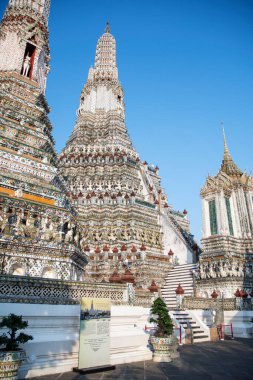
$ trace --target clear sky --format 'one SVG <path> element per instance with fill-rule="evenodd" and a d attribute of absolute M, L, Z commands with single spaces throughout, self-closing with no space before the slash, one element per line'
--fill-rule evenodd
<path fill-rule="evenodd" d="M 234 160 L 241 169 L 249 172 L 253 169 L 252 154 L 253 124 L 253 0 L 99 0 L 95 1 L 73 0 L 52 0 L 50 20 L 51 72 L 49 77 L 46 96 L 52 109 L 51 118 L 54 128 L 53 134 L 58 152 L 63 148 L 73 128 L 81 90 L 87 78 L 89 66 L 93 65 L 97 39 L 104 32 L 106 21 L 110 22 L 111 32 L 116 39 L 119 77 L 125 91 L 126 117 L 127 126 L 134 145 L 142 159 L 159 166 L 162 183 L 169 197 L 169 201 L 177 210 L 188 209 L 192 232 L 199 240 L 201 236 L 201 206 L 199 194 L 208 173 L 215 175 L 221 163 L 223 152 L 223 143 L 220 123 L 224 122 L 229 148 Z M 1 0 L 0 9 L 2 15 L 8 0 Z"/>

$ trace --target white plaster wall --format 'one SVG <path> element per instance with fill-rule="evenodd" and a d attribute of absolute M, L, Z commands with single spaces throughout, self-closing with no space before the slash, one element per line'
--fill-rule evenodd
<path fill-rule="evenodd" d="M 113 93 L 111 88 L 108 89 L 106 86 L 98 86 L 97 90 L 92 89 L 89 95 L 87 95 L 83 102 L 84 103 L 80 106 L 80 110 L 86 111 L 95 113 L 94 112 L 98 109 L 102 109 L 106 111 L 114 110 L 118 110 L 119 105 L 115 96 Z"/>
<path fill-rule="evenodd" d="M 20 45 L 20 40 L 16 33 L 15 32 L 11 32 L 6 35 L 6 38 L 1 41 L 0 46 L 0 70 L 17 70 L 19 73 L 21 70 L 21 68 L 23 56 L 23 50 L 21 46 Z"/>
<path fill-rule="evenodd" d="M 162 229 L 164 236 L 164 244 L 165 254 L 167 254 L 171 248 L 174 253 L 174 258 L 177 257 L 179 261 L 179 265 L 185 264 L 194 262 L 193 261 L 193 256 L 191 251 L 190 251 L 185 243 L 178 232 L 178 235 L 171 225 L 169 220 L 167 216 L 162 214 L 161 217 L 161 223 Z"/>
<path fill-rule="evenodd" d="M 24 320 L 28 320 L 29 326 L 26 332 L 34 336 L 34 340 L 29 342 L 24 346 L 26 353 L 26 359 L 21 368 L 20 373 L 20 378 L 27 378 L 69 371 L 78 365 L 79 323 L 80 305 L 43 305 L 22 304 L 4 303 L 0 305 L 0 317 L 13 313 L 23 316 Z M 148 321 L 149 310 L 142 307 L 124 306 L 112 306 L 111 331 L 111 364 L 129 363 L 135 361 L 148 360 L 152 359 L 152 354 L 148 347 L 148 334 L 144 333 L 144 328 Z"/>

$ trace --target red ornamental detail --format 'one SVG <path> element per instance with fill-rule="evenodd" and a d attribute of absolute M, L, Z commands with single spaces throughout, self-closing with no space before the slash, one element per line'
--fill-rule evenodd
<path fill-rule="evenodd" d="M 66 192 L 66 196 L 69 197 L 70 197 L 71 193 L 70 192 Z"/>
<path fill-rule="evenodd" d="M 109 193 L 107 191 L 104 195 L 105 197 L 109 197 Z"/>
<path fill-rule="evenodd" d="M 122 196 L 121 192 L 118 192 L 117 197 L 122 197 Z"/>
<path fill-rule="evenodd" d="M 162 190 L 160 188 L 158 191 L 158 194 L 161 194 L 162 192 Z"/>
<path fill-rule="evenodd" d="M 78 196 L 79 198 L 83 197 L 83 196 L 82 192 L 79 192 Z"/>
<path fill-rule="evenodd" d="M 135 197 L 135 193 L 133 191 L 131 194 L 131 197 Z"/>
<path fill-rule="evenodd" d="M 95 197 L 96 195 L 97 194 L 93 191 L 91 194 L 91 197 Z"/>
<path fill-rule="evenodd" d="M 159 205 L 159 201 L 157 199 L 154 203 L 155 205 Z"/>
<path fill-rule="evenodd" d="M 212 298 L 215 299 L 218 297 L 218 292 L 217 294 L 216 290 L 214 290 L 211 295 Z"/>
<path fill-rule="evenodd" d="M 129 199 L 129 197 L 127 193 L 124 198 L 127 199 Z"/>
<path fill-rule="evenodd" d="M 95 252 L 96 254 L 100 254 L 101 252 L 100 248 L 98 247 L 96 247 Z"/>
<path fill-rule="evenodd" d="M 184 290 L 181 286 L 180 283 L 175 291 L 176 294 L 179 295 L 183 295 L 184 294 Z"/>
<path fill-rule="evenodd" d="M 89 194 L 87 194 L 86 199 L 89 200 L 91 198 Z"/>
<path fill-rule="evenodd" d="M 131 249 L 131 251 L 132 253 L 136 253 L 137 252 L 137 248 L 133 245 Z"/>
<path fill-rule="evenodd" d="M 87 252 L 91 251 L 90 250 L 89 246 L 88 245 L 84 247 L 84 251 Z"/>
<path fill-rule="evenodd" d="M 153 187 L 151 186 L 149 187 L 150 191 L 153 191 Z"/>
<path fill-rule="evenodd" d="M 118 248 L 116 247 L 114 247 L 112 251 L 114 252 L 112 253 L 118 253 Z"/>
<path fill-rule="evenodd" d="M 103 199 L 103 195 L 101 194 L 100 193 L 99 199 Z"/>
<path fill-rule="evenodd" d="M 237 289 L 235 293 L 234 292 L 235 297 L 241 297 L 241 293 L 239 289 Z"/>
<path fill-rule="evenodd" d="M 127 251 L 127 247 L 125 243 L 121 248 L 122 253 L 123 251 Z"/>
<path fill-rule="evenodd" d="M 251 293 L 249 293 L 250 297 L 252 297 L 253 299 L 253 290 L 252 288 Z"/>
<path fill-rule="evenodd" d="M 144 244 L 143 243 L 140 249 L 142 251 L 146 251 L 146 248 Z"/>
<path fill-rule="evenodd" d="M 130 283 L 134 283 L 134 276 L 130 270 L 128 269 L 126 269 L 124 274 L 121 277 L 121 281 L 124 282 Z"/>
<path fill-rule="evenodd" d="M 106 244 L 103 248 L 104 253 L 105 252 L 108 252 L 109 250 L 109 248 Z"/>
<path fill-rule="evenodd" d="M 168 208 L 169 207 L 167 203 L 165 203 L 164 206 L 164 208 Z"/>
<path fill-rule="evenodd" d="M 174 252 L 170 249 L 168 253 L 169 256 L 173 256 L 174 254 Z"/>
<path fill-rule="evenodd" d="M 246 291 L 242 290 L 241 289 L 240 296 L 243 298 L 247 298 L 248 294 Z"/>
<path fill-rule="evenodd" d="M 109 278 L 109 282 L 112 283 L 121 283 L 122 281 L 121 282 L 121 277 L 116 270 L 115 270 Z"/>
<path fill-rule="evenodd" d="M 188 211 L 185 209 L 184 208 L 183 214 L 186 215 L 188 214 Z"/>
<path fill-rule="evenodd" d="M 152 280 L 151 286 L 148 288 L 151 293 L 158 292 L 158 290 L 159 290 L 157 285 L 156 284 L 154 280 Z"/>

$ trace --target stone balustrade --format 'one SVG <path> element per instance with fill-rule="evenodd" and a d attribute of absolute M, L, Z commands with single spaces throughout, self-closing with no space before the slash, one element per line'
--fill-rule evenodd
<path fill-rule="evenodd" d="M 129 294 L 129 289 L 127 284 L 95 283 L 57 280 L 34 277 L 21 276 L 1 275 L 0 278 L 0 303 L 16 303 L 39 304 L 64 304 L 68 305 L 79 304 L 82 297 L 106 298 L 110 298 L 113 305 L 127 305 L 129 304 L 137 306 L 150 307 L 154 297 L 154 294 L 143 290 L 136 290 L 133 294 Z"/>
<path fill-rule="evenodd" d="M 234 298 L 226 298 L 222 299 L 220 298 L 214 299 L 208 298 L 188 297 L 184 297 L 182 307 L 185 309 L 195 310 L 200 309 L 204 310 L 205 309 L 222 309 L 226 311 L 231 310 L 236 310 L 237 308 L 236 303 L 236 299 Z"/>

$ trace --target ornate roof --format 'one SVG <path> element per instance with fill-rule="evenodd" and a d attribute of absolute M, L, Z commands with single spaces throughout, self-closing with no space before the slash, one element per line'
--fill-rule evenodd
<path fill-rule="evenodd" d="M 221 171 L 225 173 L 229 176 L 235 178 L 239 178 L 241 177 L 243 173 L 237 166 L 234 162 L 231 155 L 230 155 L 227 144 L 224 130 L 223 128 L 224 142 L 224 154 L 220 170 Z"/>
<path fill-rule="evenodd" d="M 212 193 L 217 192 L 222 190 L 230 193 L 235 186 L 253 187 L 253 179 L 251 175 L 247 175 L 247 173 L 240 170 L 233 160 L 228 148 L 227 144 L 224 130 L 223 129 L 224 141 L 224 153 L 222 163 L 218 173 L 216 176 L 208 176 L 204 186 L 201 191 L 201 195 L 202 197 L 208 194 L 208 193 Z"/>

